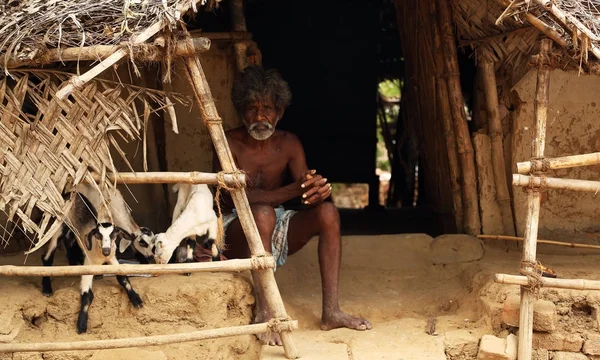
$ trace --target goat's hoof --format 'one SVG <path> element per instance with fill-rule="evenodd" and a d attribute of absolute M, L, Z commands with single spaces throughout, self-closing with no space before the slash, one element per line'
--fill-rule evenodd
<path fill-rule="evenodd" d="M 183 273 L 184 276 L 191 276 L 191 273 Z"/>
<path fill-rule="evenodd" d="M 53 295 L 53 291 L 52 289 L 48 290 L 44 289 L 43 291 L 42 289 L 42 293 L 45 297 L 49 297 Z"/>
<path fill-rule="evenodd" d="M 139 295 L 135 294 L 136 295 L 132 295 L 130 299 L 131 302 L 134 307 L 139 309 L 139 308 L 143 307 L 143 302 Z"/>
<path fill-rule="evenodd" d="M 77 327 L 77 332 L 78 334 L 82 334 L 87 332 L 87 321 L 83 322 L 85 321 L 78 320 Z"/>

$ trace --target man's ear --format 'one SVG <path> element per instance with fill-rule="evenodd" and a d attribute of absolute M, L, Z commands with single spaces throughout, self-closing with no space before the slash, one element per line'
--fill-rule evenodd
<path fill-rule="evenodd" d="M 87 248 L 88 252 L 92 250 L 92 243 L 93 239 L 92 239 L 96 234 L 98 232 L 97 228 L 94 228 L 93 230 L 89 232 L 85 240 L 85 244 Z"/>
<path fill-rule="evenodd" d="M 132 241 L 128 240 L 124 238 L 123 237 L 120 241 L 119 246 L 119 252 L 122 253 L 132 244 Z"/>

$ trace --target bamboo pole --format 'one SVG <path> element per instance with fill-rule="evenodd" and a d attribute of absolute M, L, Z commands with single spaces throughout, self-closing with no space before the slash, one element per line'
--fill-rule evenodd
<path fill-rule="evenodd" d="M 555 16 L 565 29 L 570 30 L 569 24 L 573 25 L 577 28 L 576 35 L 581 41 L 582 45 L 586 47 L 586 41 L 584 41 L 584 36 L 591 40 L 587 42 L 591 51 L 596 58 L 600 59 L 600 49 L 596 47 L 592 41 L 596 41 L 600 41 L 600 38 L 592 32 L 575 17 L 560 10 L 557 6 L 553 4 L 551 0 L 533 0 L 539 5 L 543 7 Z"/>
<path fill-rule="evenodd" d="M 543 287 L 582 290 L 600 290 L 600 281 L 596 280 L 574 279 L 559 279 L 542 277 L 540 281 Z M 495 274 L 494 280 L 496 283 L 527 286 L 529 279 L 525 276 L 502 274 Z M 522 359 L 520 355 L 518 359 Z"/>
<path fill-rule="evenodd" d="M 593 181 L 573 179 L 567 179 L 544 177 L 520 175 L 518 174 L 513 174 L 513 185 L 515 186 L 526 187 L 531 186 L 539 188 L 572 190 L 586 192 L 596 192 L 600 191 L 600 181 Z"/>
<path fill-rule="evenodd" d="M 534 158 L 544 157 L 547 115 L 549 103 L 549 89 L 550 69 L 543 62 L 551 51 L 552 43 L 550 39 L 542 39 L 540 54 L 538 58 L 538 70 L 536 92 L 534 103 L 535 115 L 535 136 L 532 153 Z M 535 270 L 529 265 L 536 261 L 536 243 L 538 232 L 541 195 L 538 188 L 529 188 L 527 202 L 527 218 L 521 268 L 529 273 Z M 518 346 L 518 359 L 531 359 L 532 353 L 533 311 L 535 298 L 532 288 L 521 287 L 520 326 Z"/>
<path fill-rule="evenodd" d="M 156 346 L 195 341 L 217 338 L 264 333 L 276 327 L 283 330 L 290 331 L 297 328 L 297 321 L 292 320 L 288 321 L 282 321 L 274 325 L 267 323 L 263 323 L 240 326 L 203 330 L 185 333 L 149 336 L 119 339 L 75 341 L 67 342 L 37 343 L 22 343 L 0 344 L 0 353 L 29 352 L 65 351 L 82 350 L 100 350 L 152 346 Z"/>
<path fill-rule="evenodd" d="M 199 29 L 189 30 L 189 34 L 194 37 L 199 36 L 207 38 L 213 41 L 245 41 L 252 40 L 252 34 L 246 30 L 242 31 L 218 32 L 206 32 Z"/>
<path fill-rule="evenodd" d="M 542 171 L 568 168 L 595 165 L 600 165 L 600 152 L 596 152 L 594 153 L 568 156 L 545 159 L 533 159 L 529 161 L 520 162 L 516 165 L 518 174 L 527 174 L 533 171 Z"/>
<path fill-rule="evenodd" d="M 537 244 L 547 244 L 552 245 L 563 246 L 573 248 L 596 249 L 600 250 L 600 245 L 594 245 L 574 243 L 563 242 L 548 240 L 543 240 L 537 239 Z M 495 240 L 518 241 L 516 242 L 524 241 L 523 237 L 510 236 L 500 235 L 478 235 L 477 238 L 482 239 Z"/>
<path fill-rule="evenodd" d="M 229 172 L 237 171 L 222 125 L 222 121 L 218 114 L 213 98 L 200 62 L 198 57 L 188 57 L 185 62 L 194 94 L 198 103 L 201 117 L 208 129 L 220 163 L 224 171 Z M 253 256 L 260 256 L 266 254 L 244 189 L 237 189 L 229 191 L 239 215 L 240 222 L 249 246 L 250 251 Z M 261 284 L 254 284 L 262 287 L 272 315 L 276 318 L 288 318 L 285 309 L 272 269 L 256 271 Z M 294 359 L 299 357 L 298 351 L 295 345 L 290 331 L 282 331 L 280 335 L 282 340 L 286 357 Z"/>
<path fill-rule="evenodd" d="M 80 87 L 90 81 L 98 75 L 115 64 L 120 60 L 128 55 L 128 50 L 121 48 L 116 51 L 84 74 L 72 77 L 65 86 L 57 92 L 55 96 L 59 99 L 62 100 L 72 92 L 76 87 Z M 161 30 L 166 24 L 167 20 L 160 20 L 147 28 L 142 32 L 132 37 L 130 41 L 132 45 L 137 45 L 143 43 Z M 189 10 L 192 4 L 196 4 L 200 0 L 194 0 L 190 1 L 186 1 L 176 7 L 179 14 L 183 14 Z"/>
<path fill-rule="evenodd" d="M 271 269 L 275 267 L 273 256 L 267 256 L 265 257 L 256 257 L 252 259 L 235 259 L 213 262 L 184 263 L 170 264 L 142 264 L 138 265 L 132 264 L 106 265 L 57 266 L 18 266 L 8 265 L 0 266 L 0 276 L 67 276 L 100 275 L 110 274 L 119 275 L 162 274 L 171 274 L 201 272 L 234 272 L 263 269 Z"/>
<path fill-rule="evenodd" d="M 498 110 L 498 97 L 496 79 L 494 64 L 486 54 L 486 50 L 480 60 L 480 67 L 484 84 L 489 126 L 489 134 L 491 141 L 491 147 L 492 165 L 496 190 L 496 199 L 500 208 L 504 232 L 507 235 L 515 235 L 515 228 L 510 195 L 508 187 L 506 175 L 507 175 L 504 157 L 503 134 L 501 121 Z"/>
<path fill-rule="evenodd" d="M 438 0 L 439 23 L 442 39 L 448 82 L 449 98 L 455 130 L 458 153 L 461 167 L 463 199 L 464 223 L 464 229 L 467 234 L 474 235 L 479 234 L 481 225 L 480 221 L 476 178 L 473 149 L 467 124 L 464 106 L 465 102 L 462 93 L 455 40 L 452 25 L 452 19 L 449 2 L 445 0 Z"/>
<path fill-rule="evenodd" d="M 8 68 L 19 67 L 29 65 L 41 65 L 55 62 L 72 61 L 92 61 L 105 59 L 116 51 L 127 45 L 96 45 L 94 46 L 59 49 L 52 49 L 33 58 L 24 60 L 10 59 L 7 64 Z M 191 56 L 197 53 L 201 53 L 209 50 L 211 45 L 210 39 L 203 37 L 200 37 L 187 40 L 181 40 L 177 42 L 174 48 L 174 56 Z M 139 52 L 140 60 L 150 61 L 153 62 L 162 60 L 165 55 L 164 48 L 155 45 L 143 44 L 143 51 Z M 0 64 L 4 64 L 5 58 L 3 55 L 0 59 Z M 134 50 L 134 56 L 139 53 Z"/>
<path fill-rule="evenodd" d="M 214 173 L 192 172 L 138 172 L 134 173 L 130 172 L 120 172 L 116 174 L 112 173 L 106 174 L 105 179 L 111 182 L 116 182 L 120 184 L 168 184 L 178 183 L 199 184 L 218 185 L 218 174 Z M 239 173 L 232 174 L 224 173 L 223 178 L 226 185 L 230 187 L 246 187 L 246 175 Z M 94 181 L 98 182 L 102 180 L 101 174 L 93 173 L 92 176 Z"/>
<path fill-rule="evenodd" d="M 568 48 L 568 44 L 566 42 L 558 32 L 539 19 L 534 15 L 530 13 L 525 13 L 526 19 L 529 23 L 555 42 L 560 46 L 564 48 Z M 511 5 L 511 0 L 498 0 L 502 5 L 507 6 Z"/>
<path fill-rule="evenodd" d="M 432 12 L 435 50 L 434 54 L 436 77 L 436 89 L 439 111 L 438 115 L 442 123 L 445 136 L 445 142 L 448 160 L 451 186 L 452 192 L 455 215 L 456 230 L 459 234 L 463 232 L 464 217 L 462 192 L 460 180 L 461 179 L 460 172 L 455 135 L 452 122 L 452 112 L 450 108 L 447 79 L 443 77 L 444 73 L 444 62 L 439 25 L 436 20 L 436 5 L 434 1 L 430 1 L 430 9 Z"/>
<path fill-rule="evenodd" d="M 230 11 L 233 31 L 238 32 L 247 32 L 247 28 L 246 21 L 244 13 L 244 7 L 243 0 L 232 0 L 230 3 Z M 241 72 L 248 65 L 247 56 L 247 43 L 238 41 L 239 42 L 234 43 L 234 47 L 236 58 L 236 64 L 237 70 Z"/>

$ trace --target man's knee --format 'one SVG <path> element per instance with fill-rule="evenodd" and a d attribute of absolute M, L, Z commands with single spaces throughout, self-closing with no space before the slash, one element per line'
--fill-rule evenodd
<path fill-rule="evenodd" d="M 334 224 L 339 223 L 339 214 L 338 210 L 332 202 L 324 202 L 316 207 L 316 213 L 320 224 L 326 226 L 330 226 Z"/>
<path fill-rule="evenodd" d="M 268 205 L 252 205 L 251 207 L 254 219 L 257 225 L 259 232 L 271 232 L 271 234 L 274 229 L 276 224 L 276 216 L 275 211 L 273 207 Z"/>

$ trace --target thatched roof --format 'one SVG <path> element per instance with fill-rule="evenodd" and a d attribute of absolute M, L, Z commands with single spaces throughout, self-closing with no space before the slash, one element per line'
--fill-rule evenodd
<path fill-rule="evenodd" d="M 90 171 L 98 174 L 117 173 L 110 153 L 111 148 L 123 155 L 117 143 L 118 137 L 128 140 L 140 140 L 145 132 L 145 125 L 151 113 L 188 100 L 181 95 L 104 80 L 96 78 L 75 88 L 67 98 L 59 99 L 55 95 L 75 74 L 55 70 L 17 68 L 4 69 L 5 74 L 0 75 L 0 211 L 4 210 L 12 221 L 18 218 L 22 227 L 34 233 L 32 244 L 35 250 L 45 243 L 60 226 L 71 203 L 61 196 L 64 190 L 85 180 L 95 184 Z M 102 0 L 84 1 L 54 0 L 6 1 L 0 7 L 0 56 L 7 65 L 9 60 L 40 59 L 50 49 L 127 43 L 132 38 L 149 27 L 160 25 L 162 40 L 172 44 L 178 34 L 171 32 L 179 23 L 184 10 L 190 8 L 196 12 L 196 0 Z M 35 207 L 44 213 L 41 223 L 36 223 L 30 218 Z M 214 6 L 215 0 L 203 0 L 201 4 L 208 8 Z M 102 180 L 98 185 L 102 190 L 114 185 Z M 53 217 L 58 220 L 51 226 Z"/>
<path fill-rule="evenodd" d="M 583 58 L 582 66 L 584 70 L 593 71 L 599 59 L 590 54 L 586 62 L 587 50 L 582 53 L 582 49 L 589 49 L 593 46 L 600 46 L 600 0 L 552 0 L 552 8 L 541 6 L 542 0 L 515 1 L 507 0 L 453 0 L 453 6 L 459 44 L 463 46 L 472 46 L 476 52 L 483 52 L 494 61 L 499 68 L 503 67 L 514 75 L 513 80 L 517 81 L 527 70 L 531 56 L 538 51 L 539 38 L 544 35 L 540 29 L 541 27 L 554 34 L 557 62 L 556 66 L 569 68 L 578 68 Z M 591 39 L 588 46 L 582 46 L 581 36 L 586 34 L 579 31 L 575 42 L 573 37 L 574 21 L 578 23 L 599 39 Z M 555 14 L 562 14 L 564 18 Z"/>

